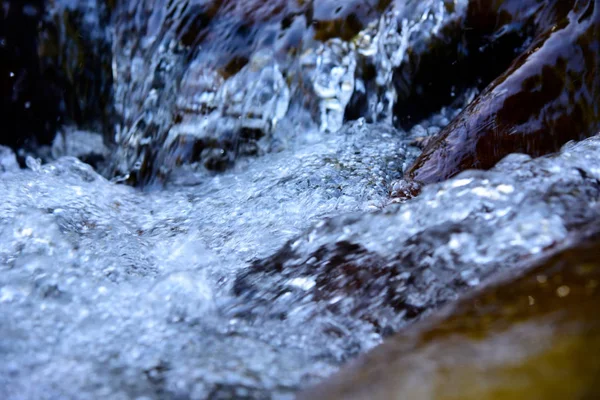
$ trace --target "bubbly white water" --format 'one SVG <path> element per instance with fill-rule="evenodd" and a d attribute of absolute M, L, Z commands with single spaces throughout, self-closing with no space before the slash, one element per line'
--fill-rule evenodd
<path fill-rule="evenodd" d="M 0 397 L 4 399 L 109 398 L 285 398 L 302 386 L 328 376 L 344 361 L 380 342 L 383 334 L 453 298 L 495 272 L 560 240 L 580 223 L 597 216 L 600 170 L 594 161 L 600 156 L 600 139 L 596 137 L 565 148 L 560 154 L 533 160 L 525 156 L 511 155 L 490 172 L 466 172 L 447 182 L 426 188 L 420 196 L 406 203 L 386 206 L 393 183 L 414 153 L 401 132 L 380 126 L 357 123 L 333 135 L 305 135 L 287 150 L 242 162 L 233 171 L 211 177 L 202 174 L 201 183 L 190 185 L 191 172 L 165 191 L 146 193 L 108 181 L 74 158 L 66 157 L 44 166 L 30 159 L 28 170 L 16 170 L 8 152 L 2 157 L 0 223 Z M 364 278 L 349 272 L 349 264 L 363 268 Z M 352 282 L 362 279 L 370 284 L 353 289 Z"/>
<path fill-rule="evenodd" d="M 192 186 L 172 186 L 162 192 L 142 193 L 130 187 L 112 184 L 75 158 L 66 157 L 45 166 L 29 159 L 30 170 L 13 169 L 9 161 L 0 181 L 3 200 L 0 216 L 3 239 L 0 243 L 0 308 L 1 352 L 5 361 L 0 368 L 0 397 L 5 398 L 79 398 L 157 396 L 190 393 L 193 398 L 203 398 L 209 391 L 226 391 L 228 387 L 270 389 L 293 388 L 308 376 L 323 376 L 333 370 L 330 364 L 318 369 L 300 346 L 281 350 L 257 339 L 228 333 L 232 321 L 220 313 L 218 305 L 229 297 L 229 279 L 251 259 L 267 256 L 321 218 L 347 212 L 379 209 L 388 202 L 389 186 L 415 154 L 398 130 L 358 123 L 339 133 L 325 136 L 306 134 L 292 149 L 239 163 L 234 171 L 212 177 L 182 174 L 183 183 L 195 176 L 203 182 Z"/>

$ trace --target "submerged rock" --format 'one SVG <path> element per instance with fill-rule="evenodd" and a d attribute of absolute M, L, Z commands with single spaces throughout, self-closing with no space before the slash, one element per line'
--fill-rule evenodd
<path fill-rule="evenodd" d="M 441 311 L 427 320 L 403 330 L 323 384 L 300 395 L 298 399 L 381 399 L 402 398 L 418 400 L 467 399 L 488 400 L 508 398 L 547 399 L 591 399 L 600 395 L 600 358 L 600 317 L 597 310 L 600 299 L 600 227 L 596 220 L 582 233 L 571 236 L 564 245 L 558 246 L 547 255 L 523 262 L 499 282 L 491 282 L 476 293 Z"/>

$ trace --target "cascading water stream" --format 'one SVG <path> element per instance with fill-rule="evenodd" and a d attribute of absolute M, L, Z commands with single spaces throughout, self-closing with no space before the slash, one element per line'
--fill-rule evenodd
<path fill-rule="evenodd" d="M 404 174 L 420 154 L 422 145 L 448 125 L 488 82 L 483 77 L 458 83 L 446 106 L 427 111 L 417 121 L 398 117 L 403 102 L 417 104 L 419 88 L 406 88 L 420 59 L 443 38 L 454 44 L 453 29 L 466 12 L 468 0 L 339 2 L 334 17 L 304 2 L 272 1 L 252 9 L 245 1 L 204 2 L 192 0 L 103 3 L 58 1 L 47 8 L 44 21 L 67 20 L 58 51 L 88 60 L 98 75 L 64 73 L 87 89 L 67 110 L 98 117 L 97 126 L 65 126 L 51 145 L 16 152 L 0 146 L 0 393 L 0 399 L 159 399 L 292 398 L 299 390 L 323 381 L 349 361 L 382 343 L 387 337 L 480 287 L 482 283 L 563 243 L 585 225 L 599 219 L 600 177 L 600 137 L 565 144 L 558 153 L 533 159 L 525 154 L 510 154 L 489 171 L 466 171 L 449 180 L 416 189 L 418 197 L 406 201 Z M 67 40 L 69 29 L 94 32 L 93 46 Z M 49 70 L 67 62 L 42 45 L 42 65 Z M 100 98 L 111 91 L 112 107 L 101 108 Z M 368 4 L 367 11 L 352 13 L 347 4 Z M 116 121 L 114 131 L 94 132 L 106 127 L 101 121 Z M 143 183 L 145 191 L 122 183 Z M 28 166 L 20 170 L 17 155 Z"/>

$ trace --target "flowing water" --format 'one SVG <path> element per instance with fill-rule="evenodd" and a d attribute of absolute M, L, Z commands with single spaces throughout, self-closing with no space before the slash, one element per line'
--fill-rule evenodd
<path fill-rule="evenodd" d="M 235 170 L 208 178 L 193 186 L 173 186 L 161 192 L 145 193 L 108 181 L 74 158 L 67 157 L 43 166 L 30 159 L 28 170 L 16 170 L 9 156 L 3 156 L 0 261 L 1 394 L 3 398 L 225 398 L 230 397 L 281 398 L 332 373 L 343 361 L 380 343 L 383 335 L 474 286 L 492 273 L 560 241 L 580 224 L 597 216 L 600 170 L 591 161 L 600 156 L 600 139 L 594 138 L 565 148 L 559 155 L 533 160 L 515 154 L 489 172 L 467 172 L 443 184 L 428 187 L 415 200 L 385 207 L 391 182 L 411 154 L 400 133 L 381 126 L 357 123 L 325 138 L 308 140 L 297 147 L 240 164 Z"/>
<path fill-rule="evenodd" d="M 532 160 L 526 155 L 512 154 L 490 171 L 467 171 L 446 182 L 425 187 L 420 195 L 409 201 L 397 199 L 403 173 L 419 154 L 415 140 L 438 132 L 459 110 L 446 107 L 408 132 L 392 127 L 390 111 L 396 93 L 390 88 L 391 70 L 404 59 L 407 43 L 426 39 L 447 16 L 442 0 L 390 11 L 362 31 L 358 46 L 330 39 L 295 67 L 308 68 L 315 106 L 307 110 L 297 103 L 298 87 L 287 88 L 280 67 L 269 54 L 258 52 L 236 76 L 224 82 L 194 61 L 186 72 L 176 69 L 181 60 L 176 54 L 167 57 L 182 83 L 159 93 L 134 81 L 144 81 L 146 64 L 130 52 L 116 53 L 114 69 L 117 108 L 137 124 L 146 117 L 167 127 L 158 138 L 173 144 L 179 137 L 250 128 L 264 132 L 256 141 L 257 157 L 240 152 L 232 167 L 218 174 L 199 162 L 173 167 L 165 186 L 143 191 L 107 179 L 76 157 L 96 153 L 107 157 L 98 134 L 68 128 L 46 152 L 48 163 L 29 156 L 26 169 L 19 169 L 14 154 L 7 148 L 0 149 L 0 320 L 0 397 L 4 399 L 163 399 L 290 398 L 299 389 L 323 380 L 347 361 L 382 342 L 383 338 L 474 288 L 494 274 L 561 242 L 570 232 L 599 215 L 600 170 L 593 161 L 600 157 L 600 137 L 566 145 L 558 154 Z M 138 161 L 139 132 L 123 126 L 116 139 L 126 144 L 115 154 L 125 171 Z M 368 117 L 344 123 L 343 112 L 353 94 L 362 89 L 369 96 Z M 377 67 L 377 83 L 369 89 L 354 70 L 370 56 Z M 172 125 L 169 106 L 186 112 L 182 122 Z M 138 51 L 159 45 L 146 37 Z M 182 97 L 188 89 L 198 96 Z M 117 81 L 125 73 L 130 81 Z M 466 3 L 458 1 L 455 13 Z"/>

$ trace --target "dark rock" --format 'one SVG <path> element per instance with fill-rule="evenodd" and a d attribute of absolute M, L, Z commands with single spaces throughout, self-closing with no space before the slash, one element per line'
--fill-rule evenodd
<path fill-rule="evenodd" d="M 97 130 L 105 129 L 107 136 L 114 130 L 114 120 L 112 116 L 112 70 L 108 20 L 109 10 L 102 1 L 91 0 L 85 1 L 64 0 L 60 1 L 24 1 L 2 0 L 0 4 L 0 81 L 3 101 L 2 112 L 3 133 L 0 142 L 16 149 L 23 149 L 19 154 L 23 165 L 24 154 L 44 155 L 45 151 L 40 146 L 51 145 L 57 130 L 65 122 Z"/>
<path fill-rule="evenodd" d="M 470 3 L 470 21 L 494 21 L 494 35 L 501 37 L 514 26 L 533 26 L 534 39 L 524 52 L 516 58 L 508 69 L 491 83 L 478 98 L 447 126 L 427 148 L 407 173 L 407 177 L 426 184 L 446 179 L 463 170 L 471 168 L 488 169 L 509 153 L 519 152 L 537 156 L 556 151 L 567 141 L 581 139 L 597 133 L 600 128 L 600 84 L 598 42 L 600 35 L 600 4 L 597 0 L 567 1 L 509 1 L 508 2 L 474 1 Z"/>
<path fill-rule="evenodd" d="M 61 110 L 61 118 L 66 122 L 74 124 L 83 129 L 92 129 L 100 132 L 104 131 L 107 136 L 114 135 L 114 124 L 112 88 L 113 83 L 112 72 L 112 57 L 110 35 L 110 2 L 99 0 L 59 0 L 61 1 L 48 1 L 39 34 L 39 47 L 38 51 L 43 80 L 57 89 Z"/>
<path fill-rule="evenodd" d="M 455 98 L 468 89 L 475 87 L 481 90 L 500 74 L 506 70 L 514 58 L 523 51 L 532 36 L 533 16 L 527 12 L 527 7 L 518 8 L 520 0 L 511 0 L 503 1 L 500 7 L 510 12 L 497 12 L 504 17 L 498 18 L 487 9 L 489 1 L 470 0 L 466 10 L 453 19 L 449 19 L 430 40 L 417 42 L 409 48 L 406 60 L 394 72 L 394 85 L 399 96 L 394 106 L 397 126 L 408 129 L 442 107 L 451 104 Z M 460 10 L 454 9 L 454 1 L 445 1 L 446 13 L 457 14 Z"/>
<path fill-rule="evenodd" d="M 0 144 L 8 145 L 14 149 L 22 147 L 33 148 L 41 144 L 50 144 L 54 136 L 60 113 L 59 93 L 54 85 L 44 79 L 38 54 L 38 32 L 45 10 L 45 2 L 41 0 L 0 0 L 0 95 L 2 99 L 0 110 L 0 120 L 2 124 L 2 135 L 0 135 Z"/>

